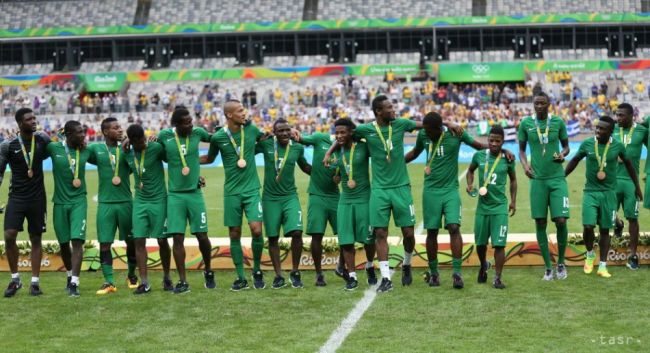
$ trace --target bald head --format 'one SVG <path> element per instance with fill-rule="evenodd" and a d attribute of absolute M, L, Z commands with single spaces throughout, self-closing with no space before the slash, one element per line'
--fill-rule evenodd
<path fill-rule="evenodd" d="M 242 126 L 246 120 L 246 111 L 241 103 L 237 100 L 228 100 L 224 105 L 224 114 L 227 120 L 233 124 Z"/>

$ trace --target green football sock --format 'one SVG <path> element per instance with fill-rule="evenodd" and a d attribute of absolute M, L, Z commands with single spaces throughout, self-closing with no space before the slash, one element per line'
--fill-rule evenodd
<path fill-rule="evenodd" d="M 453 258 L 452 260 L 452 264 L 453 272 L 459 274 L 461 273 L 462 258 Z"/>
<path fill-rule="evenodd" d="M 240 239 L 231 239 L 230 246 L 231 256 L 236 269 L 237 275 L 240 279 L 244 279 L 245 277 L 243 265 L 243 253 Z"/>
<path fill-rule="evenodd" d="M 264 240 L 262 236 L 258 236 L 260 237 L 253 237 L 252 241 L 253 259 L 253 271 L 259 271 L 260 269 L 261 258 L 263 251 L 264 244 Z"/>
<path fill-rule="evenodd" d="M 543 258 L 546 269 L 552 269 L 552 267 L 550 255 L 546 230 L 546 224 L 541 225 L 536 223 L 536 236 L 538 244 L 539 245 L 541 254 Z"/>
<path fill-rule="evenodd" d="M 431 274 L 437 274 L 438 272 L 438 260 L 436 259 L 434 260 L 428 261 L 428 263 L 429 269 Z"/>
<path fill-rule="evenodd" d="M 113 270 L 113 266 L 109 264 L 102 264 L 101 267 L 104 278 L 106 283 L 114 284 Z"/>
<path fill-rule="evenodd" d="M 564 224 L 557 224 L 557 231 L 558 253 L 559 251 L 558 258 L 558 264 L 564 264 L 565 260 L 565 254 L 567 245 L 568 233 L 568 228 L 565 222 Z"/>

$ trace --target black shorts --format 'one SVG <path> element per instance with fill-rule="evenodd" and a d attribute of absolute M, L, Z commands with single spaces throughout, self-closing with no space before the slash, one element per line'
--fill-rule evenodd
<path fill-rule="evenodd" d="M 4 230 L 14 229 L 19 231 L 23 231 L 23 224 L 26 217 L 28 224 L 28 231 L 30 234 L 39 233 L 45 233 L 46 229 L 47 215 L 47 203 L 45 199 L 41 200 L 28 201 L 20 200 L 14 200 L 10 198 L 5 209 Z"/>

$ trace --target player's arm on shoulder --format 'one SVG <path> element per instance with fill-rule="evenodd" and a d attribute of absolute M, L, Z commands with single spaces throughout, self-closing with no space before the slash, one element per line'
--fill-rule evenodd
<path fill-rule="evenodd" d="M 97 161 L 96 150 L 97 143 L 94 143 L 87 145 L 88 156 L 87 163 L 94 164 L 92 165 L 97 165 Z"/>
<path fill-rule="evenodd" d="M 217 135 L 216 134 L 211 137 L 210 141 L 209 148 L 207 155 L 201 155 L 199 158 L 200 164 L 209 164 L 213 163 L 219 153 L 219 149 L 218 142 L 216 137 Z"/>
<path fill-rule="evenodd" d="M 305 174 L 310 175 L 311 175 L 312 166 L 308 162 L 305 158 L 304 155 L 304 148 L 301 148 L 299 157 L 297 161 L 298 164 L 300 168 Z"/>
<path fill-rule="evenodd" d="M 585 151 L 585 143 L 589 140 L 585 140 L 580 146 L 575 156 L 570 160 L 565 169 L 565 177 L 571 174 L 577 166 L 582 159 L 587 155 Z"/>
<path fill-rule="evenodd" d="M 409 163 L 417 158 L 421 153 L 424 149 L 424 136 L 423 131 L 420 131 L 417 136 L 415 145 L 410 151 L 405 154 L 405 159 L 406 163 Z"/>
<path fill-rule="evenodd" d="M 525 173 L 527 177 L 531 178 L 529 179 L 534 179 L 534 174 L 528 162 L 526 152 L 527 144 L 527 140 L 525 140 L 519 139 L 519 158 Z M 520 128 L 521 130 L 521 125 Z"/>
<path fill-rule="evenodd" d="M 195 127 L 194 130 L 195 131 L 198 133 L 200 141 L 203 142 L 210 142 L 211 136 L 212 136 L 205 128 L 201 126 L 202 127 Z"/>
<path fill-rule="evenodd" d="M 477 153 L 475 153 L 469 166 L 466 175 L 466 181 L 467 185 L 466 190 L 469 194 L 470 193 L 472 192 L 474 187 L 473 188 L 474 181 L 475 171 L 478 167 L 477 158 Z"/>
<path fill-rule="evenodd" d="M 337 140 L 334 140 L 332 144 L 328 150 L 326 152 L 322 162 L 324 166 L 329 168 L 330 166 L 330 160 L 333 152 L 339 149 L 339 145 Z"/>
<path fill-rule="evenodd" d="M 508 174 L 510 181 L 510 185 L 509 189 L 510 193 L 510 199 L 509 212 L 511 217 L 515 215 L 516 209 L 516 204 L 517 188 L 518 188 L 516 175 L 516 171 L 515 167 L 514 162 L 508 162 Z"/>

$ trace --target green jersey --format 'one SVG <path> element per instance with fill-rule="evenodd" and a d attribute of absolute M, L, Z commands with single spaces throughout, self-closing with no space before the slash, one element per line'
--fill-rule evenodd
<path fill-rule="evenodd" d="M 280 200 L 289 197 L 295 197 L 297 193 L 294 174 L 296 162 L 302 166 L 309 164 L 304 157 L 304 147 L 290 140 L 286 147 L 276 142 L 275 138 L 271 138 L 266 140 L 258 142 L 255 149 L 256 153 L 263 153 L 265 165 L 264 170 L 264 178 L 263 199 L 268 200 Z M 279 180 L 275 180 L 278 175 L 280 176 Z"/>
<path fill-rule="evenodd" d="M 47 145 L 46 150 L 52 161 L 54 182 L 55 182 L 53 201 L 54 204 L 74 204 L 78 203 L 80 199 L 85 199 L 86 195 L 85 170 L 85 165 L 90 155 L 88 148 L 79 151 L 79 157 L 77 158 L 77 150 L 69 148 L 66 152 L 66 147 L 63 142 L 52 142 Z M 74 174 L 78 164 L 78 177 L 81 181 L 81 186 L 77 188 L 73 186 Z"/>
<path fill-rule="evenodd" d="M 327 151 L 330 147 L 332 143 L 330 135 L 323 133 L 315 133 L 311 135 L 302 135 L 300 144 L 301 143 L 305 145 L 313 146 L 312 168 L 308 190 L 308 193 L 316 195 L 324 196 L 339 197 L 339 188 L 333 180 L 336 170 L 335 168 L 326 168 L 322 162 Z"/>
<path fill-rule="evenodd" d="M 625 158 L 625 148 L 622 143 L 610 138 L 610 143 L 606 157 L 604 154 L 606 148 L 606 144 L 601 144 L 596 142 L 596 137 L 583 140 L 575 157 L 586 158 L 586 182 L 584 191 L 616 191 L 617 168 L 618 158 L 621 157 Z M 597 175 L 600 169 L 599 159 L 605 158 L 603 171 L 607 174 L 604 180 L 598 180 Z M 596 147 L 597 148 L 598 158 L 596 155 Z"/>
<path fill-rule="evenodd" d="M 647 148 L 650 149 L 650 116 L 646 116 L 644 120 L 640 125 L 644 126 L 647 130 L 645 143 Z M 646 174 L 650 174 L 650 164 L 646 158 L 645 169 Z"/>
<path fill-rule="evenodd" d="M 615 125 L 612 135 L 612 137 L 624 145 L 627 158 L 631 161 L 638 176 L 639 175 L 640 165 L 640 161 L 643 145 L 647 145 L 648 141 L 647 140 L 648 129 L 642 125 L 634 123 L 632 127 L 626 129 L 619 126 Z M 631 179 L 623 163 L 619 160 L 618 167 L 617 178 L 628 180 L 632 180 Z"/>
<path fill-rule="evenodd" d="M 165 129 L 161 131 L 158 136 L 158 142 L 165 148 L 165 158 L 168 164 L 168 186 L 169 192 L 183 192 L 197 190 L 200 172 L 199 153 L 199 146 L 200 142 L 210 142 L 210 135 L 204 128 L 194 127 L 190 135 L 185 137 L 180 136 L 176 139 L 175 129 Z M 186 165 L 189 169 L 189 175 L 182 175 L 182 170 Z M 185 162 L 185 166 L 180 156 L 182 151 Z"/>
<path fill-rule="evenodd" d="M 135 191 L 135 201 L 145 201 L 149 202 L 162 200 L 166 198 L 167 191 L 165 185 L 165 175 L 163 163 L 165 152 L 163 148 L 159 143 L 153 142 L 149 142 L 144 151 L 138 152 L 132 149 L 125 157 L 130 169 L 134 173 Z"/>
<path fill-rule="evenodd" d="M 351 201 L 369 200 L 370 194 L 370 182 L 368 166 L 369 164 L 369 154 L 366 143 L 361 141 L 355 143 L 353 158 L 351 161 L 352 149 L 341 147 L 335 155 L 337 163 L 336 164 L 340 170 L 342 190 L 340 202 Z M 348 186 L 350 171 L 352 172 L 352 176 L 356 186 L 351 189 Z M 343 158 L 345 155 L 345 161 Z"/>
<path fill-rule="evenodd" d="M 372 160 L 372 188 L 385 189 L 411 185 L 410 182 L 404 157 L 404 133 L 414 130 L 417 122 L 405 119 L 396 119 L 390 123 L 391 129 L 388 126 L 380 127 L 374 123 L 363 124 L 356 127 L 354 137 L 357 139 L 365 138 L 369 153 Z M 392 130 L 392 138 L 389 140 L 390 130 Z M 377 129 L 381 130 L 378 136 Z M 390 162 L 387 158 L 388 154 L 390 157 Z"/>
<path fill-rule="evenodd" d="M 426 162 L 425 167 L 429 165 L 429 160 L 432 159 L 430 165 L 430 175 L 425 173 L 424 186 L 425 189 L 457 189 L 459 185 L 458 178 L 458 160 L 461 143 L 472 145 L 475 141 L 465 130 L 460 137 L 453 134 L 445 129 L 439 140 L 433 141 L 427 135 L 424 130 L 420 130 L 417 136 L 415 148 L 416 154 L 426 151 Z"/>
<path fill-rule="evenodd" d="M 518 130 L 518 138 L 519 142 L 527 142 L 530 149 L 531 156 L 530 159 L 531 167 L 535 175 L 535 179 L 546 179 L 564 177 L 564 171 L 561 163 L 554 162 L 554 154 L 561 152 L 560 141 L 569 139 L 565 123 L 560 117 L 554 116 L 550 116 L 544 120 L 539 120 L 535 117 L 529 116 L 523 119 L 520 124 Z"/>
<path fill-rule="evenodd" d="M 208 155 L 211 159 L 221 153 L 225 176 L 224 196 L 242 195 L 254 191 L 259 192 L 260 184 L 255 161 L 255 148 L 257 141 L 263 134 L 255 125 L 250 124 L 241 127 L 240 131 L 233 132 L 224 127 L 213 135 L 210 141 L 210 146 Z M 244 146 L 243 157 L 247 165 L 243 168 L 238 167 L 239 153 L 241 149 L 241 128 L 244 132 Z M 230 131 L 231 137 L 228 134 Z"/>
<path fill-rule="evenodd" d="M 99 179 L 98 194 L 98 201 L 101 203 L 114 203 L 131 201 L 132 197 L 129 178 L 130 174 L 130 169 L 120 145 L 112 147 L 107 146 L 105 143 L 94 143 L 86 146 L 89 153 L 88 163 L 96 165 Z M 116 170 L 121 182 L 117 185 L 113 185 L 112 180 L 115 175 Z"/>
<path fill-rule="evenodd" d="M 497 158 L 486 150 L 482 150 L 475 153 L 470 164 L 477 168 L 478 177 L 478 188 L 482 187 L 485 183 L 486 177 L 488 181 L 487 185 L 488 193 L 484 196 L 479 196 L 476 214 L 485 215 L 508 214 L 508 200 L 506 192 L 506 182 L 510 173 L 515 171 L 515 163 L 507 161 L 503 152 L 496 167 L 494 164 Z M 494 166 L 494 172 L 490 173 Z M 487 163 L 487 171 L 485 170 Z"/>

